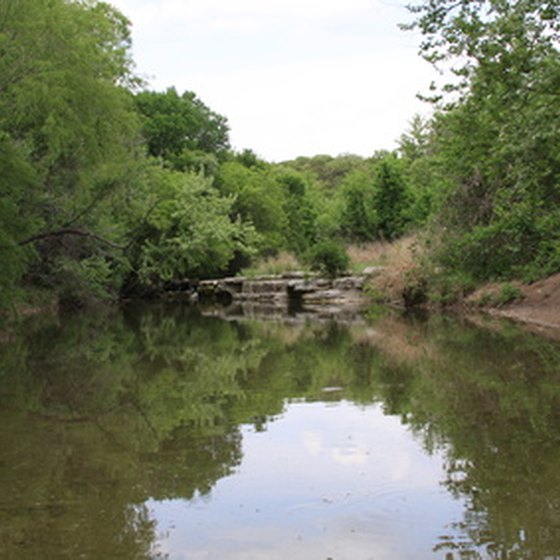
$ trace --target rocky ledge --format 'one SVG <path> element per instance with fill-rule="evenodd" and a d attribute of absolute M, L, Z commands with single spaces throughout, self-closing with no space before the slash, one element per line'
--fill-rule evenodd
<path fill-rule="evenodd" d="M 360 308 L 369 302 L 363 291 L 363 287 L 367 278 L 375 274 L 382 267 L 370 267 L 362 275 L 345 276 L 331 279 L 315 276 L 300 272 L 294 272 L 276 276 L 264 276 L 255 278 L 235 277 L 202 281 L 197 285 L 197 291 L 200 298 L 217 300 L 232 303 L 249 302 L 281 307 L 296 305 L 308 309 L 328 306 L 350 308 Z"/>

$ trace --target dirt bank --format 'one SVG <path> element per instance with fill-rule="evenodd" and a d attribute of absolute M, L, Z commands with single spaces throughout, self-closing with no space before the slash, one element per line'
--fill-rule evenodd
<path fill-rule="evenodd" d="M 555 338 L 560 338 L 560 273 L 529 285 L 517 284 L 517 286 L 523 294 L 523 298 L 503 306 L 489 309 L 490 313 L 497 316 L 504 317 L 530 325 L 540 332 L 547 330 L 546 334 L 556 334 Z"/>
<path fill-rule="evenodd" d="M 484 285 L 466 297 L 459 295 L 451 306 L 468 313 L 481 310 L 494 316 L 507 318 L 525 324 L 529 329 L 560 340 L 560 272 L 550 277 L 531 284 L 524 284 L 517 282 Z M 369 294 L 377 301 L 401 306 L 405 305 L 403 294 L 407 286 L 422 278 L 422 272 L 418 264 L 423 251 L 423 242 L 416 236 L 410 236 L 392 243 L 381 243 L 371 244 L 367 250 L 376 257 L 370 259 L 384 266 L 384 272 L 378 275 L 369 282 Z M 504 292 L 504 287 L 509 287 L 511 292 L 518 293 L 522 296 L 507 304 L 500 303 L 508 299 Z M 428 299 L 421 304 L 436 309 L 441 308 L 441 302 L 432 301 L 428 293 Z M 425 279 L 425 289 L 429 290 L 430 279 Z"/>

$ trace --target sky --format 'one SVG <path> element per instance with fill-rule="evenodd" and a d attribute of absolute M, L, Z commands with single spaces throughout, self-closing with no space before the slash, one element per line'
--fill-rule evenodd
<path fill-rule="evenodd" d="M 404 0 L 110 0 L 132 21 L 133 53 L 138 73 L 147 80 L 149 89 L 161 91 L 173 86 L 181 93 L 186 90 L 193 91 L 209 108 L 229 119 L 231 145 L 237 150 L 251 149 L 264 159 L 278 162 L 301 156 L 352 153 L 367 157 L 379 149 L 392 149 L 415 113 L 428 114 L 430 109 L 415 96 L 427 90 L 434 71 L 417 54 L 419 38 L 398 28 L 398 24 L 409 19 Z"/>

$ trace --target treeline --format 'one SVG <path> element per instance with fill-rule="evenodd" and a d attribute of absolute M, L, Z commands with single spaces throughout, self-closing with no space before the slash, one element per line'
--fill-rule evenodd
<path fill-rule="evenodd" d="M 94 299 L 151 293 L 173 281 L 234 273 L 257 257 L 289 250 L 304 259 L 314 245 L 342 236 L 369 239 L 381 234 L 389 239 L 401 233 L 413 217 L 404 214 L 407 198 L 401 162 L 389 153 L 366 161 L 359 158 L 316 158 L 276 166 L 261 160 L 250 149 L 238 154 L 230 149 L 227 119 L 211 110 L 193 92 L 149 92 L 135 75 L 130 52 L 130 23 L 121 13 L 103 2 L 52 0 L 18 0 L 0 3 L 0 299 L 3 307 L 34 294 L 56 294 L 64 304 L 80 304 Z"/>
<path fill-rule="evenodd" d="M 422 0 L 411 8 L 415 19 L 409 27 L 422 32 L 421 53 L 425 59 L 448 72 L 449 80 L 443 85 L 432 85 L 431 100 L 437 110 L 428 127 L 428 142 L 412 167 L 419 181 L 426 181 L 439 192 L 440 202 L 432 219 L 430 261 L 432 275 L 451 278 L 466 290 L 478 282 L 519 278 L 529 282 L 560 271 L 560 6 L 557 1 L 527 0 L 477 0 L 469 3 L 450 0 Z"/>
<path fill-rule="evenodd" d="M 260 257 L 286 251 L 330 273 L 348 265 L 342 243 L 352 241 L 391 240 L 419 227 L 430 232 L 429 268 L 460 277 L 464 283 L 523 275 L 530 279 L 560 270 L 560 132 L 558 32 L 559 20 L 557 4 L 530 1 L 457 3 L 440 0 L 417 6 L 415 26 L 424 33 L 423 54 L 433 62 L 458 57 L 457 84 L 445 85 L 445 99 L 436 98 L 435 116 L 427 122 L 417 116 L 394 152 L 377 152 L 370 158 L 317 156 L 276 164 L 265 162 L 249 149 L 238 153 L 231 149 L 227 119 L 210 109 L 193 92 L 149 91 L 135 74 L 130 52 L 130 23 L 121 13 L 103 2 L 52 0 L 0 1 L 0 307 L 43 294 L 55 294 L 63 303 L 78 305 L 92 300 L 154 293 L 176 280 L 233 274 Z"/>

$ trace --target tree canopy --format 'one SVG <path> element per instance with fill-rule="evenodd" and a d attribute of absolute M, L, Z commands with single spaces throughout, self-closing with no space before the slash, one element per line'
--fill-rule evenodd
<path fill-rule="evenodd" d="M 433 150 L 439 155 L 440 173 L 445 173 L 451 186 L 443 212 L 438 215 L 439 223 L 447 228 L 440 258 L 446 266 L 461 270 L 480 280 L 503 277 L 522 276 L 531 279 L 560 270 L 560 159 L 557 147 L 560 143 L 560 103 L 558 95 L 560 80 L 560 13 L 557 3 L 530 0 L 455 2 L 448 0 L 431 0 L 416 4 L 411 8 L 417 19 L 410 27 L 420 29 L 425 39 L 421 46 L 422 55 L 435 64 L 451 66 L 454 77 L 434 98 L 441 101 L 434 123 Z"/>
<path fill-rule="evenodd" d="M 448 83 L 432 92 L 435 110 L 432 119 L 414 118 L 395 152 L 377 151 L 368 158 L 353 155 L 304 157 L 278 164 L 267 163 L 251 150 L 232 151 L 227 119 L 209 107 L 192 91 L 150 91 L 134 73 L 129 20 L 108 3 L 92 0 L 19 0 L 0 3 L 0 239 L 0 308 L 10 304 L 18 295 L 45 290 L 73 303 L 100 297 L 117 297 L 132 286 L 162 286 L 166 281 L 235 272 L 251 258 L 289 251 L 305 259 L 324 239 L 353 242 L 393 239 L 417 227 L 431 227 L 441 240 L 432 256 L 437 264 L 480 280 L 521 276 L 531 279 L 560 270 L 560 102 L 559 9 L 555 2 L 483 0 L 469 1 L 421 0 L 411 8 L 415 20 L 407 26 L 422 32 L 421 55 L 447 70 Z"/>
<path fill-rule="evenodd" d="M 174 88 L 169 88 L 164 92 L 144 91 L 135 95 L 136 106 L 143 117 L 143 133 L 146 140 L 149 154 L 155 157 L 162 157 L 173 169 L 183 170 L 201 167 L 207 171 L 211 169 L 212 156 L 223 157 L 229 148 L 228 126 L 226 118 L 209 109 L 193 92 L 186 91 L 180 96 Z"/>

